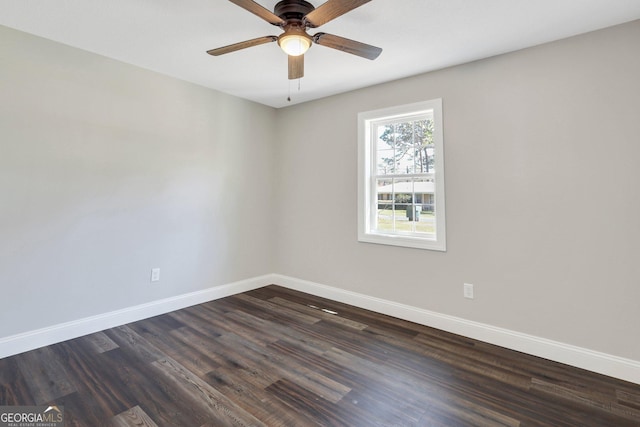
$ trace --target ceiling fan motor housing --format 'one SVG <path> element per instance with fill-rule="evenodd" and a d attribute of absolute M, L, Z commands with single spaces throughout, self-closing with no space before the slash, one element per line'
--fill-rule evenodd
<path fill-rule="evenodd" d="M 275 5 L 274 14 L 286 21 L 302 21 L 305 16 L 316 8 L 313 5 L 306 1 L 302 0 L 282 0 Z"/>

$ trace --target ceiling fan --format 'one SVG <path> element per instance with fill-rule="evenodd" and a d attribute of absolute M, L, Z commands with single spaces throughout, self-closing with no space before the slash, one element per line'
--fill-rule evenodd
<path fill-rule="evenodd" d="M 284 52 L 288 54 L 288 79 L 300 79 L 304 74 L 304 53 L 310 48 L 313 43 L 342 51 L 372 60 L 376 59 L 383 49 L 342 37 L 321 32 L 311 35 L 307 34 L 307 29 L 318 27 L 348 12 L 369 2 L 371 0 L 329 0 L 316 8 L 308 2 L 303 0 L 283 0 L 278 2 L 272 12 L 252 0 L 229 0 L 233 3 L 256 15 L 273 25 L 280 27 L 284 32 L 278 36 L 270 35 L 206 51 L 211 55 L 216 56 L 271 42 L 277 42 Z"/>

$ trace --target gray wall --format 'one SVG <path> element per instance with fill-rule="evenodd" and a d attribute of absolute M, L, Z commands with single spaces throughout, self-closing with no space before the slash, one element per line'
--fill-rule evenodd
<path fill-rule="evenodd" d="M 640 340 L 636 339 L 640 322 L 640 53 L 640 20 L 633 23 L 497 57 L 280 110 L 278 114 L 279 127 L 288 129 L 278 141 L 279 174 L 276 178 L 280 210 L 278 229 L 279 254 L 275 270 L 279 273 L 628 358 L 640 361 Z M 442 253 L 357 242 L 357 138 L 356 117 L 358 112 L 443 97 L 446 179 L 448 252 Z M 476 284 L 476 300 L 463 299 L 463 282 Z"/>
<path fill-rule="evenodd" d="M 272 272 L 271 204 L 275 110 L 0 26 L 0 337 L 40 328 L 236 281 Z M 150 268 L 161 267 L 161 281 L 151 285 Z"/>
<path fill-rule="evenodd" d="M 635 337 L 640 318 L 640 225 L 639 159 L 640 111 L 640 23 L 636 22 L 583 36 L 276 111 L 206 89 L 8 29 L 0 28 L 0 337 L 274 272 L 633 359 L 640 360 L 640 342 Z M 357 112 L 443 97 L 445 131 L 448 251 L 444 253 L 358 243 L 356 224 Z M 476 300 L 462 298 L 463 281 L 476 284 Z M 151 267 L 162 268 L 161 282 L 152 286 L 148 281 Z"/>

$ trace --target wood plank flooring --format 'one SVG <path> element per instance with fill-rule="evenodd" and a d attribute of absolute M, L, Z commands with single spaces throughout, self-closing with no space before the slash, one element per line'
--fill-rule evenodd
<path fill-rule="evenodd" d="M 267 287 L 141 321 L 0 360 L 0 405 L 64 405 L 67 426 L 367 426 L 640 426 L 640 385 L 635 385 L 339 303 L 275 286 Z"/>

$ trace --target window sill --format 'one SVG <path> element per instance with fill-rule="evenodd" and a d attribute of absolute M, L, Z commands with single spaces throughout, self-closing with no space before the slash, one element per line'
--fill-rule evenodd
<path fill-rule="evenodd" d="M 426 238 L 398 235 L 371 233 L 361 233 L 358 238 L 359 242 L 396 246 L 437 251 L 446 252 L 446 246 L 445 242 Z"/>

